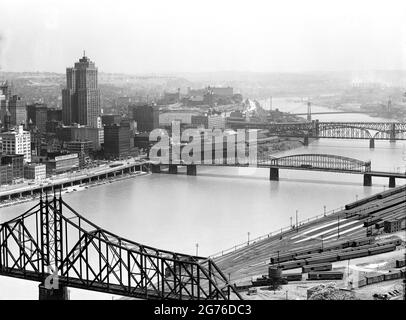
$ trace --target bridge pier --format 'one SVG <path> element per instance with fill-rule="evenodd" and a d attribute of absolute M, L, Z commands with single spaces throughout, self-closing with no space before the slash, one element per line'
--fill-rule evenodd
<path fill-rule="evenodd" d="M 364 174 L 364 180 L 363 185 L 366 186 L 372 186 L 372 176 L 368 174 Z"/>
<path fill-rule="evenodd" d="M 194 176 L 196 176 L 197 171 L 196 166 L 197 165 L 187 165 L 187 175 Z"/>
<path fill-rule="evenodd" d="M 395 188 L 396 186 L 396 184 L 395 177 L 389 177 L 389 188 Z"/>
<path fill-rule="evenodd" d="M 308 146 L 309 144 L 309 136 L 306 135 L 304 138 L 304 146 Z"/>
<path fill-rule="evenodd" d="M 151 168 L 152 173 L 159 173 L 161 172 L 161 168 L 160 165 L 152 165 Z"/>
<path fill-rule="evenodd" d="M 178 166 L 173 164 L 170 164 L 169 167 L 169 173 L 172 174 L 177 174 L 178 172 Z"/>
<path fill-rule="evenodd" d="M 39 287 L 39 300 L 69 300 L 69 293 L 67 289 L 68 288 L 64 286 L 57 288 L 59 289 L 49 289 L 45 288 L 44 284 L 40 284 Z"/>
<path fill-rule="evenodd" d="M 396 142 L 396 136 L 395 123 L 394 123 L 392 124 L 391 125 L 390 138 L 390 142 Z"/>
<path fill-rule="evenodd" d="M 279 169 L 277 168 L 272 168 L 271 166 L 270 171 L 270 176 L 269 180 L 274 181 L 279 181 Z"/>
<path fill-rule="evenodd" d="M 369 148 L 372 149 L 376 148 L 375 147 L 375 139 L 374 138 L 370 138 L 369 144 Z"/>

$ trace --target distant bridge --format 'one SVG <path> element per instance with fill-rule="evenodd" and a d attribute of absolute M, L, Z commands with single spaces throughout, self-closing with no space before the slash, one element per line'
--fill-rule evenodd
<path fill-rule="evenodd" d="M 311 112 L 311 115 L 321 115 L 338 114 L 376 114 L 376 112 L 368 111 L 334 111 L 328 112 L 324 111 L 326 112 Z M 310 115 L 306 112 L 307 113 L 290 113 L 293 115 L 302 116 L 306 116 Z"/>
<path fill-rule="evenodd" d="M 268 160 L 260 161 L 258 166 L 268 166 L 271 168 L 296 169 L 303 170 L 328 171 L 332 172 L 355 173 L 363 173 L 371 171 L 371 161 L 366 162 L 351 158 L 336 155 L 324 154 L 297 154 L 276 158 L 271 158 Z"/>
<path fill-rule="evenodd" d="M 370 147 L 373 149 L 375 140 L 387 140 L 391 141 L 402 140 L 406 140 L 406 123 L 390 122 L 321 122 L 317 120 L 313 121 L 300 122 L 278 123 L 252 122 L 245 121 L 227 120 L 227 126 L 233 129 L 268 129 L 271 136 L 290 137 L 297 137 L 305 139 L 305 144 L 307 144 L 309 138 L 348 139 L 366 139 L 370 140 Z"/>
<path fill-rule="evenodd" d="M 71 208 L 61 197 L 42 196 L 38 204 L 19 216 L 0 225 L 0 275 L 40 282 L 40 299 L 66 299 L 66 287 L 70 287 L 143 299 L 210 300 L 227 300 L 231 298 L 242 299 L 239 294 L 211 259 L 158 249 L 128 240 L 98 227 Z M 59 288 L 49 289 L 44 285 L 51 275 L 53 279 L 58 278 Z"/>

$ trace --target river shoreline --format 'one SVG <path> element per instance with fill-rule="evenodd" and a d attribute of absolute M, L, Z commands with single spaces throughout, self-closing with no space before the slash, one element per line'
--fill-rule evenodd
<path fill-rule="evenodd" d="M 74 192 L 81 191 L 98 186 L 115 182 L 129 179 L 141 176 L 149 175 L 149 172 L 137 171 L 139 172 L 128 173 L 120 176 L 112 177 L 105 179 L 97 181 L 93 181 L 88 183 L 84 183 L 80 185 L 69 187 L 62 189 L 61 194 L 64 194 Z M 7 200 L 0 202 L 0 209 L 2 208 L 9 207 L 20 204 L 36 200 L 40 198 L 40 194 L 35 195 L 17 198 L 15 199 Z"/>

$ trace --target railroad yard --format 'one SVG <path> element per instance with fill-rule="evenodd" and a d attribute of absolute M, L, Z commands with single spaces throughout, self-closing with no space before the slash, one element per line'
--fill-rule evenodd
<path fill-rule="evenodd" d="M 214 259 L 216 263 L 237 288 L 244 299 L 309 299 L 313 286 L 332 286 L 347 299 L 403 299 L 403 280 L 406 271 L 405 264 L 406 253 L 405 249 L 406 233 L 405 229 L 406 209 L 406 186 L 401 186 L 346 205 L 344 209 L 335 213 L 305 224 L 294 226 L 289 230 L 253 243 Z M 269 285 L 275 283 L 275 278 L 279 284 L 276 288 Z"/>

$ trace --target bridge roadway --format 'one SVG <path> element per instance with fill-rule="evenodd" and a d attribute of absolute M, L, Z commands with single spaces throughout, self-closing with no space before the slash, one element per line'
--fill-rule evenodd
<path fill-rule="evenodd" d="M 87 172 L 81 171 L 74 174 L 62 174 L 51 177 L 42 182 L 37 182 L 33 185 L 25 184 L 21 186 L 17 185 L 1 187 L 0 192 L 0 201 L 10 199 L 14 197 L 20 197 L 39 194 L 45 191 L 49 191 L 53 192 L 54 190 L 90 182 L 105 179 L 126 173 L 139 171 L 143 171 L 146 165 L 149 165 L 149 161 L 130 159 L 111 163 L 94 169 L 87 170 Z"/>

